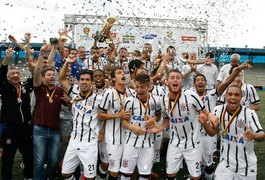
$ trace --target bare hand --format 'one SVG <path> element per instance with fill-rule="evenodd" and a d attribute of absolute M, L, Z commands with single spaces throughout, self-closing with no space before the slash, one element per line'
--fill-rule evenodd
<path fill-rule="evenodd" d="M 253 65 L 249 64 L 251 60 L 249 60 L 239 65 L 238 68 L 240 70 L 249 69 L 253 67 L 251 66 Z"/>
<path fill-rule="evenodd" d="M 244 139 L 247 140 L 254 140 L 255 134 L 246 124 L 246 130 L 243 135 Z"/>
<path fill-rule="evenodd" d="M 76 56 L 69 55 L 66 60 L 66 62 L 71 63 L 72 63 L 76 62 L 77 58 Z"/>
<path fill-rule="evenodd" d="M 71 100 L 64 92 L 63 97 L 60 97 L 60 99 L 64 101 L 68 104 L 70 104 L 70 100 Z"/>
<path fill-rule="evenodd" d="M 120 111 L 118 116 L 122 119 L 127 120 L 129 120 L 131 115 L 131 111 L 126 111 L 122 110 Z"/>
<path fill-rule="evenodd" d="M 136 135 L 141 135 L 145 133 L 146 132 L 145 129 L 142 128 L 133 124 L 129 125 L 132 127 L 130 128 L 132 132 Z"/>
<path fill-rule="evenodd" d="M 17 41 L 14 36 L 10 35 L 9 34 L 8 38 L 11 42 L 16 43 L 17 43 Z"/>
<path fill-rule="evenodd" d="M 13 55 L 14 51 L 13 47 L 11 46 L 9 46 L 6 50 L 6 56 L 5 54 L 6 58 L 9 58 Z"/>
<path fill-rule="evenodd" d="M 30 42 L 31 37 L 31 33 L 25 33 L 24 38 L 25 38 L 25 42 L 28 43 Z"/>
<path fill-rule="evenodd" d="M 150 129 L 154 127 L 156 124 L 156 116 L 145 115 L 144 118 L 145 123 L 145 127 L 146 129 Z"/>
<path fill-rule="evenodd" d="M 208 113 L 207 115 L 204 111 L 200 111 L 199 116 L 199 121 L 201 124 L 205 124 L 208 120 Z"/>

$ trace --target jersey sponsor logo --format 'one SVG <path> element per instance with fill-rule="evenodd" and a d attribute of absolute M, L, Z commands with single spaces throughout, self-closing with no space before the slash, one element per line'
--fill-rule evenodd
<path fill-rule="evenodd" d="M 131 118 L 135 121 L 145 121 L 143 120 L 145 119 L 140 116 L 134 116 Z"/>
<path fill-rule="evenodd" d="M 86 107 L 81 104 L 75 104 L 75 107 L 79 110 L 83 111 L 84 113 L 88 115 L 92 113 L 92 110 Z"/>
<path fill-rule="evenodd" d="M 225 136 L 223 136 L 223 139 L 225 139 L 229 141 L 234 142 L 241 144 L 244 144 L 244 138 L 243 137 L 235 136 L 228 134 Z"/>
<path fill-rule="evenodd" d="M 179 118 L 170 118 L 170 121 L 173 123 L 183 123 L 189 121 L 189 118 L 187 117 L 183 118 L 181 117 Z"/>

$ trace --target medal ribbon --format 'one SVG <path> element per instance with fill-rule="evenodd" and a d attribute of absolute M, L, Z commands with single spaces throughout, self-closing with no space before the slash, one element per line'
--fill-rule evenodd
<path fill-rule="evenodd" d="M 170 98 L 170 94 L 168 94 L 168 113 L 171 114 L 175 107 L 178 102 L 181 95 L 181 93 L 178 93 L 178 94 L 174 101 L 172 108 L 170 110 L 170 105 L 171 101 Z"/>
<path fill-rule="evenodd" d="M 121 109 L 123 106 L 124 101 L 126 96 L 126 89 L 124 92 L 122 99 L 121 98 L 120 93 L 115 89 L 117 97 L 118 97 L 120 104 Z"/>
<path fill-rule="evenodd" d="M 76 103 L 88 98 L 92 93 L 92 91 L 89 91 L 85 96 L 85 98 L 80 97 L 82 98 L 76 98 L 70 101 L 71 105 L 72 103 Z M 79 95 L 81 96 L 80 93 Z"/>
<path fill-rule="evenodd" d="M 56 89 L 56 87 L 54 87 L 54 88 L 51 95 L 49 93 L 48 88 L 46 89 L 47 93 L 47 97 L 49 98 L 49 102 L 50 102 L 54 101 L 52 99 Z"/>
<path fill-rule="evenodd" d="M 17 94 L 17 99 L 20 100 L 21 100 L 21 84 L 20 84 L 16 86 Z"/>
<path fill-rule="evenodd" d="M 238 115 L 241 109 L 241 104 L 233 114 L 229 120 L 226 126 L 225 125 L 225 120 L 224 116 L 225 118 L 226 107 L 221 116 L 221 120 L 223 128 L 224 129 L 223 132 L 227 132 L 227 130 L 233 121 L 236 115 L 237 116 Z"/>
<path fill-rule="evenodd" d="M 149 94 L 148 94 L 146 102 L 144 103 L 140 100 L 139 100 L 141 104 L 141 106 L 143 106 L 145 110 L 145 113 L 143 114 L 147 115 L 147 113 L 149 106 Z"/>

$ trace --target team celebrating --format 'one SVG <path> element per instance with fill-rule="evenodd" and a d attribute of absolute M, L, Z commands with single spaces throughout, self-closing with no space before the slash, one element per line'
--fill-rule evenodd
<path fill-rule="evenodd" d="M 14 52 L 13 46 L 8 47 L 0 68 L 0 91 L 2 103 L 0 120 L 4 130 L 1 135 L 1 143 L 3 148 L 1 176 L 3 180 L 12 180 L 12 167 L 17 149 L 21 153 L 24 167 L 24 179 L 44 180 L 49 179 L 54 179 L 55 170 L 59 163 L 62 178 L 69 180 L 77 179 L 76 172 L 79 168 L 80 179 L 93 179 L 126 180 L 135 179 L 144 180 L 151 179 L 156 175 L 155 170 L 160 161 L 160 153 L 164 139 L 168 139 L 168 143 L 166 155 L 166 179 L 171 180 L 176 179 L 180 169 L 186 166 L 190 179 L 195 180 L 203 179 L 212 180 L 255 180 L 257 176 L 257 160 L 254 150 L 254 141 L 265 141 L 265 135 L 256 112 L 260 107 L 260 99 L 253 85 L 244 82 L 244 70 L 253 67 L 247 62 L 239 64 L 240 55 L 236 53 L 231 55 L 230 63 L 221 67 L 220 72 L 214 63 L 214 54 L 210 52 L 206 53 L 204 59 L 199 59 L 196 52 L 185 52 L 176 56 L 175 46 L 168 46 L 165 53 L 152 51 L 151 43 L 143 43 L 142 51 L 138 50 L 129 53 L 126 47 L 119 48 L 116 44 L 110 43 L 108 47 L 97 47 L 96 39 L 87 56 L 86 48 L 82 46 L 77 49 L 65 47 L 65 31 L 60 31 L 58 41 L 43 44 L 37 56 L 30 47 L 31 33 L 25 33 L 25 45 L 19 43 L 13 36 L 9 35 L 9 40 L 25 51 L 27 64 L 32 76 L 22 83 L 22 74 L 18 68 L 11 66 L 8 62 Z M 215 168 L 214 153 L 220 151 L 220 160 Z"/>

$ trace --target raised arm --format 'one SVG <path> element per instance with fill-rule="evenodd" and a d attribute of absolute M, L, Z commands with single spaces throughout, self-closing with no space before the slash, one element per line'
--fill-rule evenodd
<path fill-rule="evenodd" d="M 66 92 L 68 92 L 71 86 L 67 80 L 67 71 L 70 64 L 71 63 L 75 62 L 77 58 L 76 56 L 70 55 L 69 55 L 66 60 L 60 71 L 59 77 L 59 81 L 62 86 Z"/>
<path fill-rule="evenodd" d="M 44 58 L 44 56 L 47 50 L 48 50 L 48 47 L 49 46 L 45 45 L 41 47 L 39 56 L 35 66 L 34 73 L 33 86 L 36 87 L 40 86 L 42 81 L 41 76 L 42 62 Z"/>
<path fill-rule="evenodd" d="M 199 118 L 200 123 L 202 124 L 205 130 L 210 136 L 214 136 L 218 131 L 218 119 L 214 114 L 210 112 L 210 113 L 205 109 L 202 111 L 200 111 Z"/>
<path fill-rule="evenodd" d="M 14 51 L 12 47 L 11 46 L 7 48 L 9 49 L 6 50 L 6 54 L 2 62 L 2 65 L 7 66 L 8 64 L 8 60 L 11 58 Z"/>
<path fill-rule="evenodd" d="M 221 95 L 225 90 L 234 80 L 240 71 L 243 71 L 241 70 L 252 68 L 252 66 L 247 62 L 249 61 L 245 62 L 241 64 L 237 67 L 234 68 L 232 72 L 227 78 L 225 81 L 220 83 L 217 87 L 218 96 L 219 95 Z"/>

